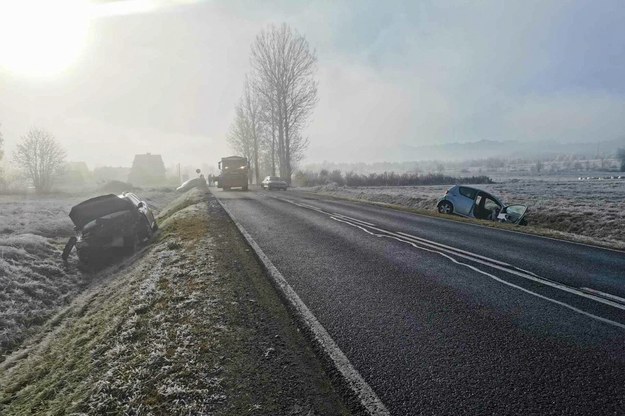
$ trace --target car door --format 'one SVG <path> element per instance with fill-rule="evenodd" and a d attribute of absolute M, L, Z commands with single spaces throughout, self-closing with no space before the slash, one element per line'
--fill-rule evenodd
<path fill-rule="evenodd" d="M 466 216 L 471 216 L 477 193 L 477 190 L 473 189 L 474 188 L 459 186 L 458 193 L 459 197 L 454 200 L 454 213 Z"/>
<path fill-rule="evenodd" d="M 502 222 L 507 222 L 515 224 L 519 224 L 525 216 L 527 212 L 527 206 L 523 205 L 513 205 L 505 207 L 505 212 L 499 215 L 498 219 Z"/>

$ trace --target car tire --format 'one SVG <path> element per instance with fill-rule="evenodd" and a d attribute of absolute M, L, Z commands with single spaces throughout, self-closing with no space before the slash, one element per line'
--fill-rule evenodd
<path fill-rule="evenodd" d="M 453 205 L 451 202 L 447 201 L 443 201 L 438 204 L 437 208 L 439 213 L 444 214 L 453 214 Z"/>

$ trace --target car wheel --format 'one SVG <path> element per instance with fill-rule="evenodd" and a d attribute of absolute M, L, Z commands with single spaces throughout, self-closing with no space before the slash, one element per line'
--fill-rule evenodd
<path fill-rule="evenodd" d="M 442 214 L 452 214 L 453 212 L 453 206 L 450 202 L 446 201 L 443 201 L 438 204 L 438 212 Z"/>

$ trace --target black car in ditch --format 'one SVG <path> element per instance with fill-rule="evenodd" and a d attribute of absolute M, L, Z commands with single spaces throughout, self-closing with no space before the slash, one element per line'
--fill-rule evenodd
<path fill-rule="evenodd" d="M 80 262 L 89 263 L 118 254 L 122 255 L 133 253 L 138 243 L 147 242 L 158 228 L 155 218 L 147 203 L 132 193 L 126 192 L 121 195 L 108 194 L 89 199 L 73 207 L 70 212 L 69 216 L 75 226 L 76 235 L 69 240 L 63 252 L 63 259 L 66 260 L 75 245 Z"/>

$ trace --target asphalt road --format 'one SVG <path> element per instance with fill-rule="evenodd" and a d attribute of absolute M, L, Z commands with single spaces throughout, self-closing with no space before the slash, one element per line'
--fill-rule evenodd
<path fill-rule="evenodd" d="M 430 414 L 625 414 L 625 253 L 411 214 L 364 204 L 329 199 L 292 191 L 214 192 L 259 245 L 394 415 Z"/>

